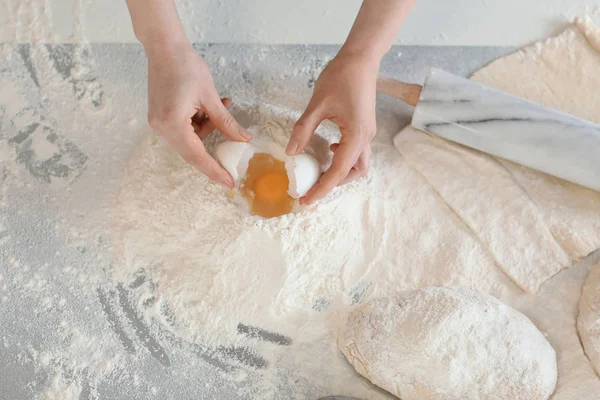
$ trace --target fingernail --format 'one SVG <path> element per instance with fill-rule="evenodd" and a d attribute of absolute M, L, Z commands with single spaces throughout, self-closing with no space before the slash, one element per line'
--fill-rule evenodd
<path fill-rule="evenodd" d="M 253 137 L 252 136 L 250 133 L 243 129 L 241 129 L 241 134 L 245 139 L 249 141 L 252 140 Z"/>
<path fill-rule="evenodd" d="M 294 140 L 290 140 L 286 149 L 286 154 L 289 155 L 295 155 L 298 149 L 298 145 Z"/>
<path fill-rule="evenodd" d="M 224 184 L 228 189 L 232 189 L 234 185 L 233 179 L 229 176 L 225 178 Z"/>

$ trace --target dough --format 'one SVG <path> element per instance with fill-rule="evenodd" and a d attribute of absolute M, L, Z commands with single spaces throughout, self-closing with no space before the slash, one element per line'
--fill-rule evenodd
<path fill-rule="evenodd" d="M 570 264 L 571 260 L 556 241 L 544 221 L 542 216 L 523 188 L 515 183 L 510 173 L 497 161 L 491 156 L 450 142 L 426 133 L 410 128 L 403 131 L 395 138 L 395 145 L 409 161 L 428 181 L 456 213 L 463 222 L 490 252 L 501 269 L 522 288 L 529 292 L 535 293 L 543 282 Z"/>
<path fill-rule="evenodd" d="M 581 341 L 584 347 L 586 353 L 597 374 L 600 375 L 600 264 L 597 264 L 592 270 L 584 285 L 579 305 L 579 315 L 577 325 Z"/>
<path fill-rule="evenodd" d="M 600 92 L 600 29 L 587 17 L 576 21 L 576 25 L 567 29 L 558 36 L 545 40 L 495 62 L 475 73 L 472 79 L 549 107 L 567 112 L 581 118 L 600 123 L 600 110 L 597 97 Z M 521 166 L 505 160 L 497 159 L 508 170 L 518 185 L 522 186 L 539 211 L 555 239 L 574 261 L 588 255 L 600 246 L 600 193 L 582 187 Z"/>
<path fill-rule="evenodd" d="M 372 382 L 404 400 L 443 399 L 461 400 L 492 399 L 505 400 L 548 399 L 555 387 L 557 378 L 556 354 L 545 337 L 528 318 L 491 296 L 467 289 L 435 287 L 421 290 L 403 292 L 394 297 L 379 298 L 357 307 L 349 313 L 339 334 L 338 343 L 343 353 L 358 372 Z"/>
<path fill-rule="evenodd" d="M 566 267 L 600 247 L 600 193 L 433 136 L 409 126 L 394 138 L 395 146 L 416 170 L 420 172 L 434 189 L 473 233 L 494 258 L 500 269 L 524 290 L 535 294 L 543 283 Z M 600 111 L 596 97 L 600 90 L 600 52 L 598 48 L 599 29 L 588 19 L 584 19 L 555 37 L 536 44 L 496 61 L 474 74 L 472 79 L 538 103 L 600 123 Z"/>

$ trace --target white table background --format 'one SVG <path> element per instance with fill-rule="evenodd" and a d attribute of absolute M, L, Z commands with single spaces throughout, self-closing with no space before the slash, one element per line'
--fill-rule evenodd
<path fill-rule="evenodd" d="M 397 44 L 411 45 L 494 46 L 521 46 L 554 33 L 568 21 L 579 15 L 599 13 L 600 0 L 417 0 L 416 6 L 397 38 Z M 193 42 L 219 43 L 223 42 L 285 44 L 335 44 L 343 42 L 362 1 L 360 0 L 176 0 L 186 31 Z M 83 36 L 92 43 L 126 43 L 135 41 L 124 0 L 44 0 L 3 0 L 0 4 L 0 42 L 28 42 L 28 23 L 35 17 L 50 15 L 47 32 L 41 40 L 55 42 L 70 42 Z M 20 33 L 13 28 L 18 20 L 21 25 Z"/>

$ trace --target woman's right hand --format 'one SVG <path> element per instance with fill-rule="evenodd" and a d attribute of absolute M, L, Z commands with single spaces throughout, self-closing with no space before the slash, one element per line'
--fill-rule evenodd
<path fill-rule="evenodd" d="M 148 96 L 149 100 L 148 119 L 152 128 L 161 134 L 182 157 L 185 161 L 194 166 L 212 180 L 231 188 L 234 184 L 232 177 L 218 162 L 209 155 L 202 142 L 215 128 L 231 140 L 248 142 L 252 137 L 244 128 L 240 126 L 227 109 L 232 106 L 230 99 L 221 99 L 216 90 L 208 66 L 188 42 L 179 44 L 167 43 L 155 43 L 145 46 L 148 62 Z"/>

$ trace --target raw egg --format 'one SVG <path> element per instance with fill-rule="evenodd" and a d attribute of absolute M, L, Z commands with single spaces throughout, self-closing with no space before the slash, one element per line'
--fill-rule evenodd
<path fill-rule="evenodd" d="M 297 199 L 305 195 L 318 180 L 321 173 L 319 162 L 313 157 L 305 153 L 295 156 L 287 156 L 282 148 L 274 143 L 255 141 L 251 143 L 236 142 L 228 141 L 220 144 L 216 150 L 216 157 L 219 162 L 233 177 L 235 184 L 234 190 L 244 199 L 245 204 L 251 214 L 267 218 L 277 217 L 292 212 L 297 203 Z"/>

